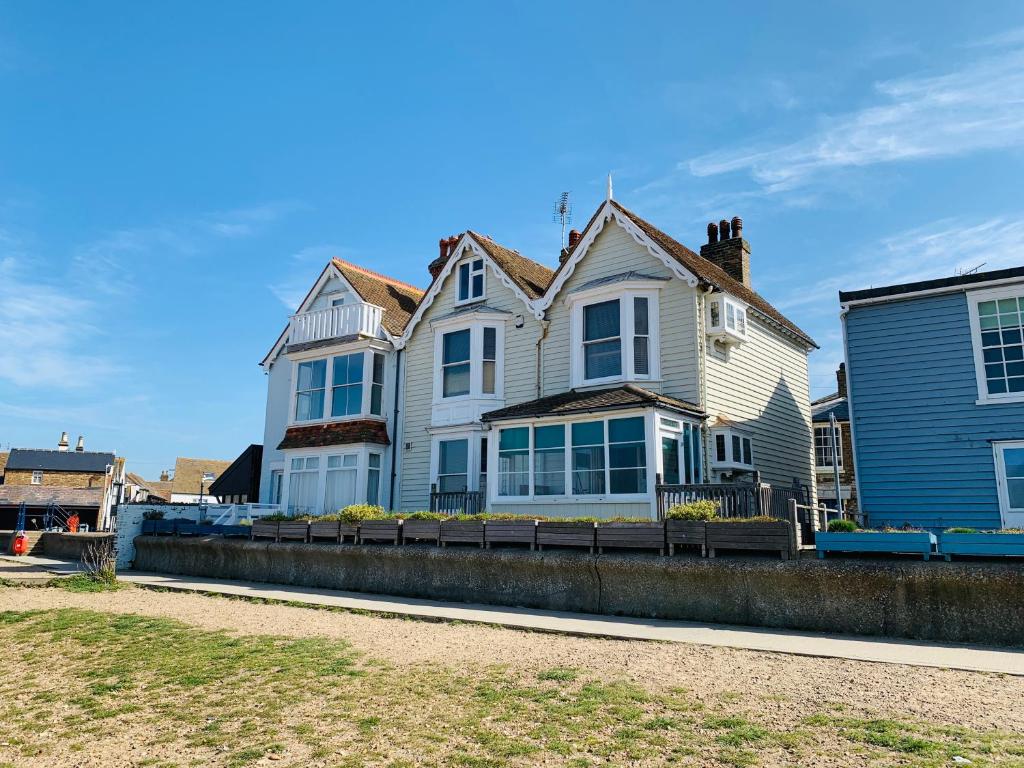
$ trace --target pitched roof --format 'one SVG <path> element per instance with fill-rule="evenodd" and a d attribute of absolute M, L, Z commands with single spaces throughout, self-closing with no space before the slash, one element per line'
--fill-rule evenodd
<path fill-rule="evenodd" d="M 286 430 L 284 438 L 277 447 L 281 449 L 332 446 L 359 443 L 374 443 L 382 445 L 390 445 L 385 422 L 375 420 L 365 419 L 325 424 L 291 427 Z"/>
<path fill-rule="evenodd" d="M 700 280 L 732 295 L 745 302 L 770 320 L 814 347 L 818 346 L 811 337 L 784 316 L 759 294 L 730 275 L 720 267 L 686 247 L 635 213 L 626 208 L 616 201 L 612 200 L 608 203 L 634 223 L 648 238 Z M 555 272 L 551 282 L 570 260 L 574 252 L 585 240 L 585 234 L 594 223 L 603 208 L 603 203 L 594 213 L 583 232 L 584 235 Z"/>
<path fill-rule="evenodd" d="M 6 470 L 38 470 L 105 473 L 107 466 L 114 463 L 115 454 L 106 452 L 64 451 L 52 449 L 15 449 L 11 450 L 6 466 Z"/>
<path fill-rule="evenodd" d="M 830 414 L 834 413 L 837 421 L 850 421 L 848 400 L 844 397 L 840 398 L 837 393 L 832 395 L 818 400 L 812 403 L 812 421 L 816 423 L 828 423 Z"/>
<path fill-rule="evenodd" d="M 64 507 L 99 507 L 102 501 L 104 490 L 100 488 L 88 489 L 51 486 L 9 485 L 0 485 L 0 505 L 16 505 L 23 502 L 32 506 L 44 506 L 52 502 Z"/>
<path fill-rule="evenodd" d="M 554 275 L 553 270 L 497 243 L 489 237 L 470 230 L 466 233 L 471 235 L 497 266 L 531 299 L 537 299 L 543 294 Z"/>
<path fill-rule="evenodd" d="M 391 335 L 401 334 L 412 315 L 424 292 L 416 287 L 342 260 L 335 257 L 331 262 L 364 301 L 384 308 L 382 323 Z"/>
<path fill-rule="evenodd" d="M 126 481 L 149 491 L 152 496 L 169 501 L 171 492 L 172 481 L 150 480 L 146 480 L 136 473 L 126 472 Z"/>
<path fill-rule="evenodd" d="M 859 290 L 838 292 L 840 303 L 878 299 L 923 291 L 932 291 L 944 289 L 956 290 L 962 287 L 991 281 L 1018 278 L 1024 278 L 1024 266 L 985 272 L 980 272 L 930 280 Z"/>
<path fill-rule="evenodd" d="M 203 474 L 209 472 L 214 474 L 214 480 L 231 464 L 231 461 L 177 457 L 175 465 L 174 478 L 170 481 L 171 487 L 171 493 L 188 494 L 198 494 Z M 204 483 L 204 490 L 208 491 L 210 483 Z"/>
<path fill-rule="evenodd" d="M 659 394 L 631 384 L 618 387 L 585 391 L 572 390 L 484 413 L 480 419 L 484 421 L 493 421 L 546 416 L 554 416 L 649 406 L 657 406 L 682 413 L 704 417 L 704 412 L 698 406 L 675 398 Z"/>
<path fill-rule="evenodd" d="M 248 494 L 251 498 L 254 492 L 258 493 L 260 472 L 263 453 L 263 446 L 259 444 L 250 444 L 210 486 L 210 491 L 219 496 Z"/>

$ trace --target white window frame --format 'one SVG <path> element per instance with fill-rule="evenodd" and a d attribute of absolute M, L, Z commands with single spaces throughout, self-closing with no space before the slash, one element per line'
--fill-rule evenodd
<path fill-rule="evenodd" d="M 575 388 L 630 381 L 655 382 L 661 380 L 660 353 L 660 320 L 659 293 L 664 281 L 627 281 L 568 294 L 566 301 L 570 307 L 571 386 Z M 587 379 L 585 375 L 585 364 L 583 323 L 584 307 L 613 300 L 619 300 L 619 329 L 621 364 L 619 375 Z M 648 315 L 648 352 L 649 370 L 647 374 L 637 374 L 634 369 L 634 346 L 635 342 L 634 301 L 638 297 L 647 299 Z"/>
<path fill-rule="evenodd" d="M 717 291 L 705 298 L 706 310 L 706 332 L 709 337 L 727 344 L 741 343 L 748 338 L 749 320 L 748 305 L 730 294 L 721 291 Z M 714 322 L 714 305 L 718 305 L 719 310 L 718 323 Z M 734 319 L 732 328 L 728 321 L 731 312 Z"/>
<path fill-rule="evenodd" d="M 1019 528 L 1024 527 L 1024 508 L 1019 509 L 1010 507 L 1008 485 L 1004 459 L 1002 454 L 1004 449 L 1024 449 L 1024 441 L 993 441 L 994 461 L 997 481 L 1001 523 L 1003 528 Z"/>
<path fill-rule="evenodd" d="M 488 442 L 488 467 L 487 490 L 489 505 L 548 503 L 549 505 L 607 503 L 654 503 L 654 489 L 660 458 L 660 441 L 655 441 L 656 427 L 654 411 L 626 411 L 583 414 L 547 419 L 504 421 L 493 424 Z M 642 493 L 614 494 L 610 491 L 611 471 L 609 456 L 608 427 L 607 422 L 613 419 L 625 419 L 637 417 L 644 419 L 646 487 Z M 605 494 L 572 494 L 573 474 L 571 425 L 576 422 L 604 421 L 604 450 Z M 534 427 L 565 425 L 565 495 L 536 495 L 535 490 L 535 454 Z M 529 486 L 531 494 L 523 496 L 498 496 L 499 483 L 498 479 L 500 430 L 517 427 L 529 427 Z"/>
<path fill-rule="evenodd" d="M 453 318 L 436 321 L 432 324 L 434 331 L 434 368 L 433 405 L 446 404 L 469 400 L 504 400 L 504 368 L 505 324 L 508 318 L 503 314 L 492 314 L 477 314 L 471 322 L 463 318 Z M 468 394 L 443 397 L 443 335 L 470 329 L 470 390 Z M 495 328 L 495 393 L 483 393 L 483 367 L 484 327 Z"/>
<path fill-rule="evenodd" d="M 739 429 L 718 427 L 710 430 L 711 441 L 710 450 L 710 463 L 713 469 L 723 471 L 735 470 L 754 471 L 756 464 L 756 453 L 753 447 L 753 436 L 747 432 Z M 725 439 L 726 457 L 724 461 L 718 460 L 717 439 L 718 435 L 723 435 Z M 750 463 L 744 463 L 742 455 L 742 441 L 749 441 L 751 458 Z M 733 454 L 733 437 L 738 437 L 741 442 L 741 447 L 739 461 Z"/>
<path fill-rule="evenodd" d="M 479 429 L 469 430 L 449 430 L 439 431 L 432 435 L 431 444 L 430 471 L 430 484 L 438 485 L 440 457 L 440 445 L 441 441 L 468 440 L 467 469 L 467 492 L 478 491 L 479 487 L 481 460 L 481 438 L 488 438 L 490 434 Z M 491 478 L 487 477 L 488 487 L 491 482 Z M 488 464 L 491 462 L 488 455 Z"/>
<path fill-rule="evenodd" d="M 44 477 L 44 472 L 41 470 L 33 470 L 31 474 L 30 485 L 42 485 Z"/>
<path fill-rule="evenodd" d="M 673 413 L 670 418 L 659 412 L 658 416 L 657 465 L 657 473 L 662 479 L 662 483 L 669 484 L 664 459 L 664 447 L 661 441 L 668 439 L 676 442 L 678 459 L 678 484 L 703 484 L 705 480 L 705 455 L 706 447 L 702 422 L 696 419 L 681 417 Z"/>
<path fill-rule="evenodd" d="M 456 298 L 455 306 L 459 306 L 482 301 L 486 299 L 486 276 L 487 268 L 486 259 L 482 256 L 474 253 L 456 265 L 454 272 L 456 284 L 455 286 Z M 461 277 L 464 266 L 468 275 L 468 294 L 466 298 L 461 297 Z M 481 276 L 481 292 L 478 296 L 473 294 L 473 283 L 476 276 Z M 474 267 L 479 261 L 479 268 Z"/>
<path fill-rule="evenodd" d="M 831 425 L 813 425 L 813 433 L 815 464 L 815 471 L 823 473 L 832 473 L 834 468 L 832 464 L 824 465 L 818 464 L 818 434 L 819 430 L 823 430 L 827 433 L 828 446 L 828 450 L 831 451 Z M 837 449 L 838 468 L 841 472 L 844 470 L 843 461 L 843 447 L 842 422 L 837 423 L 836 435 L 837 439 L 836 445 Z"/>
<path fill-rule="evenodd" d="M 319 462 L 313 514 L 321 514 L 337 510 L 325 510 L 326 498 L 326 485 L 329 457 L 333 456 L 354 454 L 358 456 L 356 467 L 356 503 L 363 503 L 366 498 L 369 464 L 369 453 L 381 454 L 381 481 L 378 498 L 381 506 L 386 506 L 385 491 L 383 480 L 385 446 L 369 443 L 354 443 L 343 445 L 329 446 L 305 449 L 289 449 L 284 451 L 283 472 L 280 508 L 282 512 L 288 513 L 291 503 L 291 477 L 293 473 L 291 467 L 293 458 L 305 460 L 312 457 L 318 458 Z"/>
<path fill-rule="evenodd" d="M 985 301 L 1024 297 L 1024 284 L 1017 284 L 989 289 L 965 292 L 969 314 L 978 396 L 976 405 L 991 405 L 1024 402 L 1024 392 L 993 394 L 988 393 L 982 345 L 980 321 L 978 310 L 978 304 Z"/>
<path fill-rule="evenodd" d="M 385 351 L 377 347 L 364 347 L 336 350 L 326 355 L 319 349 L 316 354 L 292 358 L 293 372 L 289 400 L 289 426 L 334 423 L 356 420 L 387 420 L 387 400 L 388 378 L 387 373 L 388 357 Z M 333 397 L 333 374 L 335 357 L 344 357 L 353 354 L 363 354 L 363 371 L 361 405 L 358 413 L 335 417 L 330 415 Z M 296 419 L 298 368 L 301 363 L 315 362 L 322 359 L 326 365 L 324 406 L 322 415 L 319 419 L 301 420 Z M 383 379 L 381 397 L 381 414 L 375 414 L 371 412 L 373 361 L 375 353 L 384 355 Z"/>

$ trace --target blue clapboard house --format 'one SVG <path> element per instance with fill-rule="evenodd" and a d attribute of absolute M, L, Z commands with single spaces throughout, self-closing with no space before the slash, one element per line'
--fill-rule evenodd
<path fill-rule="evenodd" d="M 858 498 L 871 526 L 940 528 L 962 526 L 980 529 L 1024 528 L 1024 267 L 841 293 L 849 399 Z"/>

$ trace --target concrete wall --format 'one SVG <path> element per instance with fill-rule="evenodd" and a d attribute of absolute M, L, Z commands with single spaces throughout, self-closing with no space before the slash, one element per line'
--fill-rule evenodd
<path fill-rule="evenodd" d="M 841 633 L 884 635 L 942 641 L 1024 646 L 1024 570 L 1017 565 L 902 561 L 898 563 L 850 559 L 824 560 L 710 559 L 640 555 L 590 555 L 568 551 L 476 550 L 455 548 L 280 544 L 245 541 L 144 536 L 135 540 L 137 569 L 426 598 L 651 618 L 690 620 Z"/>
<path fill-rule="evenodd" d="M 149 511 L 162 511 L 165 519 L 174 519 L 181 518 L 196 521 L 201 517 L 198 505 L 174 505 L 166 504 L 154 505 L 144 504 L 123 504 L 118 506 L 114 544 L 117 556 L 117 568 L 130 568 L 135 557 L 134 541 L 141 533 L 145 513 Z"/>
<path fill-rule="evenodd" d="M 69 560 L 80 560 L 89 547 L 105 543 L 114 544 L 115 538 L 114 534 L 100 533 L 64 533 L 44 532 L 41 537 L 43 554 L 47 557 Z"/>

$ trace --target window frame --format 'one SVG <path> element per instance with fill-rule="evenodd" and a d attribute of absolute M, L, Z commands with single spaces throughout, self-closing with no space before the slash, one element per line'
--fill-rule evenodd
<path fill-rule="evenodd" d="M 656 280 L 639 280 L 621 282 L 606 286 L 570 293 L 565 302 L 570 306 L 571 387 L 599 386 L 610 383 L 631 381 L 654 382 L 661 380 L 660 334 L 660 290 L 664 281 Z M 615 300 L 619 301 L 620 374 L 593 378 L 586 378 L 584 346 L 584 313 L 586 307 Z M 635 346 L 637 338 L 647 338 L 648 374 L 638 374 L 635 369 Z M 636 334 L 635 311 L 637 298 L 647 299 L 647 334 Z"/>
<path fill-rule="evenodd" d="M 1008 479 L 1003 452 L 1008 449 L 1015 450 L 1024 449 L 1024 440 L 1013 440 L 1011 441 L 993 441 L 993 451 L 1000 511 L 1001 524 L 1003 528 L 1015 528 L 1024 526 L 1024 507 L 1018 508 L 1010 508 Z"/>
<path fill-rule="evenodd" d="M 827 424 L 823 425 L 813 425 L 813 441 L 815 464 L 815 470 L 822 473 L 829 472 L 833 472 L 833 466 L 831 462 L 825 465 L 818 463 L 818 452 L 819 448 L 818 441 L 818 434 L 819 430 L 824 430 L 826 434 L 828 452 L 831 452 L 831 426 Z M 844 471 L 843 458 L 843 445 L 842 422 L 837 422 L 837 450 L 838 468 L 840 472 Z"/>
<path fill-rule="evenodd" d="M 44 478 L 44 470 L 33 470 L 30 477 L 30 485 L 42 485 Z"/>
<path fill-rule="evenodd" d="M 440 443 L 445 441 L 460 440 L 467 440 L 467 492 L 481 491 L 480 484 L 481 466 L 489 464 L 491 458 L 489 454 L 486 462 L 481 459 L 481 450 L 489 450 L 488 445 L 483 445 L 487 440 L 489 433 L 479 429 L 444 429 L 433 434 L 431 441 L 430 474 L 430 484 L 439 488 L 440 452 Z"/>
<path fill-rule="evenodd" d="M 486 262 L 483 256 L 474 253 L 460 262 L 455 268 L 456 288 L 456 298 L 455 305 L 459 306 L 486 300 Z M 467 277 L 467 295 L 463 298 L 462 291 L 462 278 L 464 270 Z M 476 277 L 480 277 L 480 294 L 475 296 L 474 285 Z"/>
<path fill-rule="evenodd" d="M 710 431 L 711 439 L 711 449 L 710 464 L 713 469 L 721 471 L 737 470 L 744 471 L 756 471 L 756 453 L 753 448 L 753 435 L 744 430 L 728 427 L 712 427 Z M 718 438 L 724 438 L 725 460 L 718 459 Z M 743 461 L 745 450 L 745 442 L 749 447 L 750 459 L 749 463 Z M 735 443 L 739 439 L 740 453 L 738 462 L 735 455 Z"/>
<path fill-rule="evenodd" d="M 293 359 L 293 379 L 290 390 L 289 425 L 307 425 L 332 423 L 363 419 L 386 420 L 387 416 L 387 353 L 378 347 L 365 347 L 341 349 L 325 355 L 319 350 L 321 354 Z M 362 355 L 362 377 L 359 383 L 361 388 L 360 407 L 358 412 L 346 415 L 332 416 L 334 385 L 334 367 L 337 358 L 347 358 L 352 355 Z M 302 364 L 310 364 L 323 361 L 325 368 L 324 393 L 323 409 L 320 417 L 315 419 L 297 419 L 299 370 Z M 381 380 L 379 384 L 373 381 L 374 372 L 373 367 L 374 360 L 378 355 L 382 357 L 381 372 Z M 380 413 L 374 413 L 372 409 L 373 389 L 379 386 L 380 396 Z"/>
<path fill-rule="evenodd" d="M 734 343 L 740 343 L 747 340 L 750 322 L 749 313 L 749 305 L 730 294 L 723 291 L 715 291 L 706 297 L 705 323 L 707 335 L 713 339 L 721 341 L 727 344 Z M 719 306 L 717 322 L 715 316 L 715 305 Z M 729 327 L 730 313 L 733 319 L 733 327 Z"/>
<path fill-rule="evenodd" d="M 474 317 L 468 321 L 464 318 L 448 318 L 432 323 L 434 334 L 434 380 L 432 405 L 444 405 L 472 400 L 500 401 L 504 399 L 504 375 L 505 325 L 508 319 L 505 314 L 491 313 L 474 313 Z M 466 330 L 470 330 L 470 384 L 468 394 L 444 396 L 444 383 L 443 342 L 445 335 Z M 484 347 L 485 328 L 493 328 L 495 336 L 494 393 L 483 392 Z"/>
<path fill-rule="evenodd" d="M 990 394 L 988 391 L 979 312 L 978 306 L 981 302 L 1011 298 L 1024 299 L 1024 284 L 1016 284 L 986 289 L 965 292 L 968 308 L 971 331 L 971 338 L 975 369 L 978 398 L 975 405 L 993 405 L 1024 402 L 1024 392 L 1013 392 Z"/>
<path fill-rule="evenodd" d="M 285 450 L 281 468 L 281 499 L 278 503 L 282 512 L 289 513 L 293 506 L 293 475 L 302 472 L 316 473 L 312 510 L 313 515 L 326 511 L 327 491 L 327 472 L 338 470 L 355 470 L 355 504 L 363 503 L 368 498 L 366 494 L 370 469 L 369 456 L 373 453 L 381 456 L 381 479 L 378 491 L 378 499 L 381 506 L 385 506 L 386 485 L 383 481 L 384 456 L 386 451 L 383 446 L 367 443 L 356 443 L 347 445 Z M 344 458 L 340 467 L 329 467 L 331 456 L 357 456 L 355 466 L 344 466 Z M 292 470 L 293 461 L 302 461 L 302 469 Z M 306 465 L 310 459 L 315 460 L 316 468 L 310 468 Z"/>

